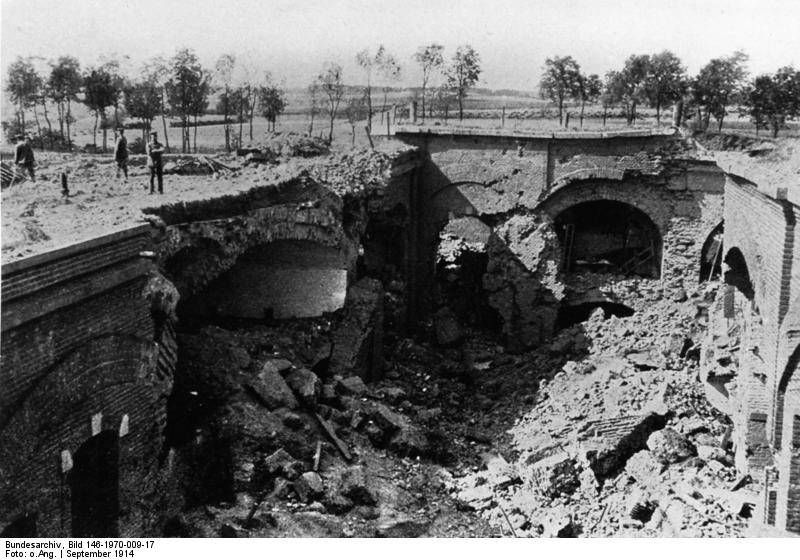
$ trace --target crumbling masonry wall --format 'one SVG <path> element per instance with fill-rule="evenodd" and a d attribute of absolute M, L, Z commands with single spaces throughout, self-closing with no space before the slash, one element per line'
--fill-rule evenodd
<path fill-rule="evenodd" d="M 704 364 L 704 374 L 710 382 L 722 372 L 732 379 L 728 403 L 721 403 L 734 418 L 738 467 L 762 484 L 762 520 L 783 529 L 800 533 L 800 463 L 798 459 L 800 422 L 796 423 L 800 410 L 797 373 L 800 338 L 800 306 L 797 302 L 800 285 L 800 258 L 795 251 L 799 233 L 796 226 L 800 211 L 797 206 L 782 198 L 767 195 L 745 179 L 730 175 L 725 182 L 725 231 L 724 238 L 728 284 L 723 286 L 712 310 L 710 336 L 704 351 L 709 357 Z M 741 271 L 736 268 L 745 268 L 753 293 L 746 294 L 742 292 Z M 735 371 L 726 373 L 721 354 L 730 355 L 735 362 Z M 729 340 L 726 333 L 734 333 Z"/>
<path fill-rule="evenodd" d="M 559 304 L 564 297 L 564 272 L 561 266 L 563 249 L 552 224 L 560 212 L 580 202 L 607 200 L 622 202 L 642 211 L 657 225 L 663 245 L 661 249 L 661 284 L 664 294 L 679 299 L 698 285 L 702 246 L 711 232 L 722 220 L 723 173 L 712 162 L 700 156 L 690 142 L 669 134 L 568 134 L 536 136 L 414 129 L 400 129 L 397 136 L 421 149 L 424 165 L 419 171 L 415 210 L 418 217 L 418 255 L 415 279 L 420 293 L 434 294 L 436 260 L 442 258 L 441 246 L 477 245 L 471 238 L 459 238 L 447 225 L 454 220 L 477 219 L 491 230 L 486 243 L 481 243 L 489 257 L 483 285 L 502 320 L 507 343 L 511 348 L 537 345 L 552 334 Z M 420 302 L 419 313 L 434 312 L 437 303 L 430 297 Z"/>
<path fill-rule="evenodd" d="M 152 534 L 159 520 L 156 508 L 164 473 L 159 462 L 166 416 L 166 396 L 170 392 L 175 355 L 174 337 L 169 324 L 173 300 L 169 287 L 140 253 L 150 247 L 151 227 L 141 226 L 66 248 L 3 265 L 2 363 L 0 369 L 3 390 L 0 396 L 0 529 L 22 518 L 35 521 L 37 535 L 68 537 L 75 533 L 73 508 L 81 496 L 73 496 L 72 475 L 81 447 L 99 433 L 109 434 L 118 454 L 118 488 L 109 488 L 119 507 L 105 523 L 118 528 L 120 537 Z"/>

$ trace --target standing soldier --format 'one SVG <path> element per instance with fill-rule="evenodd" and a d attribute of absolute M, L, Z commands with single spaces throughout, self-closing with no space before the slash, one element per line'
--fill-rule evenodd
<path fill-rule="evenodd" d="M 15 163 L 19 166 L 23 167 L 29 174 L 33 183 L 35 183 L 34 160 L 34 154 L 32 149 L 30 136 L 20 135 L 16 137 L 19 141 L 15 147 Z"/>
<path fill-rule="evenodd" d="M 124 183 L 127 183 L 128 177 L 128 155 L 127 140 L 124 135 L 124 128 L 120 126 L 117 130 L 119 135 L 115 146 L 114 155 L 116 163 L 116 178 L 119 179 L 121 170 L 124 174 Z"/>
<path fill-rule="evenodd" d="M 151 139 L 146 148 L 148 158 L 147 163 L 150 170 L 150 194 L 154 194 L 154 179 L 158 177 L 158 186 L 159 194 L 163 194 L 163 168 L 162 155 L 164 151 L 163 145 L 158 142 L 157 136 L 157 132 L 150 132 Z"/>

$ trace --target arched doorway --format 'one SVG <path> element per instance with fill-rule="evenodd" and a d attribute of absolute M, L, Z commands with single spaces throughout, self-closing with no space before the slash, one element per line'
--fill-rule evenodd
<path fill-rule="evenodd" d="M 119 452 L 117 431 L 107 430 L 93 436 L 82 445 L 74 455 L 73 466 L 68 476 L 68 482 L 71 492 L 72 537 L 118 537 L 119 496 Z"/>
<path fill-rule="evenodd" d="M 564 272 L 594 271 L 656 278 L 660 277 L 660 266 L 662 243 L 658 229 L 650 218 L 642 211 L 626 203 L 610 200 L 596 200 L 576 204 L 562 211 L 555 219 L 556 232 L 563 247 L 562 263 Z"/>

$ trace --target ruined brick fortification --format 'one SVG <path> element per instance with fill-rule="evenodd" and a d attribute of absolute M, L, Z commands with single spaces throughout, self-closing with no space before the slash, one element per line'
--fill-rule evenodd
<path fill-rule="evenodd" d="M 172 302 L 151 262 L 139 255 L 151 245 L 149 226 L 142 226 L 3 266 L 3 303 L 0 419 L 0 526 L 31 524 L 39 535 L 62 536 L 91 533 L 91 506 L 119 509 L 119 518 L 106 528 L 109 533 L 130 536 L 151 533 L 158 522 L 159 494 L 166 471 L 161 453 L 166 414 L 166 398 L 170 391 L 176 350 L 169 315 Z"/>
<path fill-rule="evenodd" d="M 734 420 L 738 469 L 762 483 L 762 521 L 782 529 L 800 533 L 800 378 L 797 373 L 800 350 L 800 298 L 800 257 L 795 250 L 798 239 L 797 220 L 800 215 L 800 207 L 786 199 L 785 193 L 767 194 L 759 190 L 756 185 L 740 177 L 728 176 L 725 189 L 725 282 L 712 309 L 703 365 L 710 394 Z"/>
<path fill-rule="evenodd" d="M 481 282 L 491 305 L 501 317 L 509 345 L 527 347 L 540 343 L 552 334 L 559 304 L 564 298 L 564 247 L 555 223 L 563 212 L 582 203 L 613 201 L 642 212 L 654 226 L 655 257 L 664 296 L 677 298 L 698 285 L 703 243 L 722 220 L 723 172 L 690 142 L 670 133 L 570 134 L 531 136 L 508 134 L 472 134 L 464 132 L 409 128 L 399 131 L 397 136 L 419 147 L 424 155 L 416 203 L 419 252 L 417 279 L 420 286 L 432 286 L 436 260 L 458 260 L 452 253 L 467 250 L 489 255 Z M 614 293 L 605 293 L 606 300 L 615 301 Z M 422 306 L 435 306 L 429 299 Z"/>
<path fill-rule="evenodd" d="M 0 411 L 0 531 L 12 536 L 142 536 L 163 534 L 164 523 L 182 504 L 178 479 L 183 464 L 168 440 L 168 398 L 172 392 L 177 358 L 176 326 L 179 300 L 189 301 L 230 271 L 241 274 L 253 261 L 239 259 L 249 251 L 257 256 L 277 241 L 312 245 L 314 265 L 332 269 L 331 254 L 354 282 L 358 257 L 368 255 L 361 267 L 378 278 L 395 265 L 401 275 L 408 259 L 404 253 L 393 255 L 375 239 L 370 244 L 360 238 L 374 229 L 402 232 L 413 163 L 413 150 L 392 158 L 380 153 L 363 161 L 349 161 L 348 173 L 338 175 L 325 165 L 287 181 L 201 201 L 164 205 L 146 210 L 150 223 L 3 265 L 2 275 L 2 347 Z M 365 292 L 361 282 L 337 337 L 352 341 L 353 355 L 340 348 L 332 365 L 369 375 L 380 359 L 382 307 L 358 308 Z M 233 302 L 263 311 L 263 301 L 274 295 L 264 286 L 247 286 L 238 293 L 228 293 Z M 304 279 L 282 287 L 285 293 L 314 297 Z M 330 181 L 323 186 L 315 177 Z"/>
<path fill-rule="evenodd" d="M 403 129 L 397 136 L 415 147 L 390 156 L 349 157 L 318 166 L 285 181 L 200 200 L 167 204 L 147 209 L 149 224 L 3 266 L 2 394 L 0 398 L 0 528 L 51 536 L 118 534 L 129 536 L 160 534 L 170 512 L 181 505 L 176 478 L 191 465 L 171 437 L 167 398 L 194 373 L 191 366 L 179 369 L 176 327 L 198 317 L 200 325 L 228 320 L 258 321 L 315 315 L 344 306 L 330 326 L 324 351 L 306 364 L 325 362 L 329 375 L 381 377 L 384 327 L 425 329 L 431 319 L 438 345 L 455 351 L 466 323 L 497 331 L 510 351 L 535 347 L 548 340 L 568 314 L 605 305 L 643 311 L 657 300 L 694 301 L 703 269 L 712 271 L 724 259 L 724 282 L 711 306 L 702 362 L 710 399 L 734 419 L 737 466 L 764 488 L 758 515 L 770 524 L 800 533 L 800 379 L 795 373 L 800 361 L 800 269 L 794 253 L 798 207 L 781 197 L 766 195 L 744 179 L 725 174 L 689 140 L 673 134 L 652 133 L 531 136 Z M 231 455 L 237 485 L 254 474 L 248 443 L 236 441 Z M 254 389 L 264 402 L 274 399 L 266 380 L 284 383 L 277 370 Z M 628 415 L 608 426 L 610 435 L 637 425 L 641 417 Z M 288 396 L 316 378 L 309 369 L 300 368 Z M 725 219 L 724 253 L 707 254 Z M 214 418 L 246 425 L 233 408 Z M 557 339 L 550 347 L 552 354 L 568 354 Z M 634 224 L 620 240 L 619 221 Z M 184 337 L 202 350 L 202 336 Z M 272 415 L 251 402 L 246 410 Z M 606 425 L 598 424 L 591 433 L 603 435 Z M 100 516 L 87 505 L 101 503 Z M 188 425 L 186 441 L 195 439 Z"/>

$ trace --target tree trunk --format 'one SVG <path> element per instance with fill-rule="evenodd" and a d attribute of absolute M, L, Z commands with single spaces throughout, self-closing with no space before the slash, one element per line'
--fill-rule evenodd
<path fill-rule="evenodd" d="M 162 123 L 164 134 L 164 141 L 167 154 L 170 152 L 170 148 L 169 144 L 168 133 L 165 114 L 167 109 L 164 97 L 164 89 L 162 86 L 161 91 L 162 112 L 161 113 Z"/>
<path fill-rule="evenodd" d="M 197 153 L 197 142 L 198 122 L 198 117 L 196 114 L 194 117 L 194 152 Z"/>
<path fill-rule="evenodd" d="M 64 138 L 64 107 L 62 102 L 57 102 L 57 109 L 59 124 L 60 135 L 63 140 Z"/>
<path fill-rule="evenodd" d="M 718 132 L 722 133 L 721 132 L 723 124 L 724 116 L 723 116 L 719 118 L 718 123 Z"/>
<path fill-rule="evenodd" d="M 70 151 L 72 147 L 71 136 L 71 122 L 70 124 L 71 117 L 71 103 L 69 99 L 67 99 L 67 111 L 66 115 L 67 131 L 67 146 Z"/>
<path fill-rule="evenodd" d="M 583 129 L 584 115 L 585 105 L 585 101 L 583 98 L 581 101 L 581 108 L 579 120 L 581 130 Z"/>
<path fill-rule="evenodd" d="M 252 99 L 249 108 L 249 137 L 251 144 L 253 140 L 253 127 L 254 113 L 256 102 L 256 94 L 255 89 L 252 93 Z"/>
<path fill-rule="evenodd" d="M 354 148 L 355 144 L 355 123 L 351 123 L 351 131 L 352 135 L 351 139 L 351 143 Z"/>
<path fill-rule="evenodd" d="M 330 121 L 330 125 L 328 139 L 329 143 L 332 143 L 333 132 L 334 124 L 334 120 L 335 116 L 333 112 L 331 114 Z"/>
<path fill-rule="evenodd" d="M 107 129 L 108 129 L 104 110 L 101 114 L 101 122 L 103 142 L 102 147 L 104 154 L 107 150 Z"/>
<path fill-rule="evenodd" d="M 313 129 L 314 121 L 315 111 L 312 107 L 311 112 L 311 117 L 309 126 L 309 130 L 308 134 L 309 136 L 313 136 Z"/>
<path fill-rule="evenodd" d="M 225 90 L 224 115 L 224 125 L 225 143 L 226 151 L 231 152 L 230 143 L 230 131 L 228 119 L 229 115 L 229 87 L 226 83 Z"/>
<path fill-rule="evenodd" d="M 47 109 L 47 105 L 45 99 L 42 102 L 44 117 L 47 124 L 49 135 L 50 145 L 50 149 L 54 148 L 53 147 L 53 135 L 51 121 L 50 121 Z"/>
<path fill-rule="evenodd" d="M 43 151 L 44 149 L 44 142 L 41 133 L 41 129 L 40 122 L 38 117 L 38 113 L 36 109 L 36 105 L 34 102 L 33 107 L 33 109 L 37 131 L 40 143 L 40 147 Z"/>
<path fill-rule="evenodd" d="M 656 103 L 657 121 L 657 126 L 659 127 L 661 126 L 660 115 L 661 109 L 660 102 L 658 102 Z"/>
<path fill-rule="evenodd" d="M 423 81 L 421 96 L 422 114 L 422 121 L 424 124 L 425 116 L 425 97 L 426 85 Z"/>
<path fill-rule="evenodd" d="M 372 112 L 371 91 L 371 87 L 372 86 L 368 85 L 365 91 L 366 96 L 367 100 L 367 125 L 371 132 L 372 126 Z"/>
<path fill-rule="evenodd" d="M 96 141 L 96 134 L 99 117 L 98 113 L 96 111 L 95 114 L 95 118 L 93 130 L 93 145 L 96 149 L 97 146 Z"/>
<path fill-rule="evenodd" d="M 604 107 L 603 112 L 603 128 L 607 127 L 606 126 L 607 118 L 607 109 L 608 108 Z"/>
<path fill-rule="evenodd" d="M 459 122 L 463 121 L 463 100 L 461 96 L 458 96 L 459 112 Z"/>

